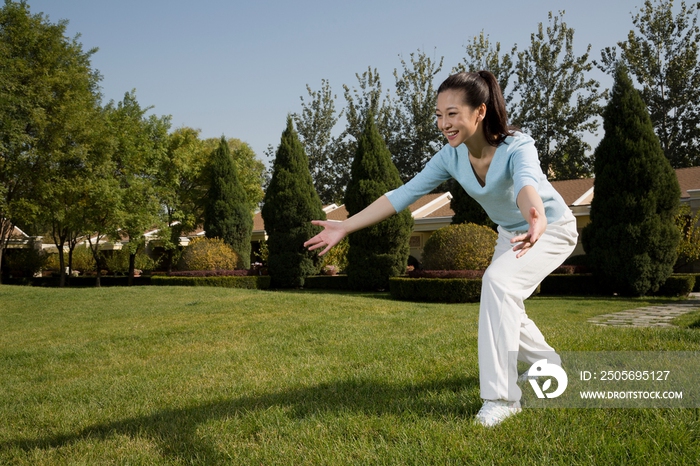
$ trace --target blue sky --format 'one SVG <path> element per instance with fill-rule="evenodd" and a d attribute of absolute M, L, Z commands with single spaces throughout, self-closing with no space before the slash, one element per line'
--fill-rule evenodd
<path fill-rule="evenodd" d="M 644 0 L 503 0 L 499 2 L 438 0 L 357 0 L 351 1 L 317 0 L 277 1 L 267 0 L 117 0 L 28 0 L 32 13 L 44 12 L 52 22 L 68 19 L 67 35 L 71 37 L 80 32 L 84 49 L 100 48 L 92 58 L 93 67 L 101 71 L 104 101 L 123 99 L 124 93 L 134 89 L 141 106 L 153 106 L 152 114 L 172 115 L 173 127 L 188 126 L 200 129 L 202 137 L 236 137 L 250 144 L 261 159 L 268 144 L 277 147 L 289 113 L 301 111 L 300 96 L 307 97 L 306 84 L 317 90 L 325 78 L 338 96 L 337 108 L 344 106 L 342 84 L 356 85 L 355 73 L 362 73 L 370 66 L 378 70 L 385 88 L 393 86 L 393 69 L 401 67 L 400 57 L 421 50 L 446 60 L 439 82 L 465 57 L 464 46 L 482 30 L 507 51 L 516 43 L 521 50 L 526 48 L 539 22 L 548 23 L 548 12 L 565 11 L 564 20 L 575 30 L 574 45 L 578 56 L 591 44 L 591 57 L 599 58 L 601 49 L 624 39 L 633 26 L 632 17 Z M 597 72 L 594 77 L 610 88 L 609 78 Z M 602 135 L 588 139 L 594 144 Z"/>

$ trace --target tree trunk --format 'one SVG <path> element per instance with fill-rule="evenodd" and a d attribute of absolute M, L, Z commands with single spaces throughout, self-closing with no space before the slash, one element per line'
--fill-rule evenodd
<path fill-rule="evenodd" d="M 134 276 L 135 264 L 135 260 L 136 254 L 134 253 L 130 253 L 129 258 L 129 263 L 128 282 L 128 286 L 133 286 Z"/>

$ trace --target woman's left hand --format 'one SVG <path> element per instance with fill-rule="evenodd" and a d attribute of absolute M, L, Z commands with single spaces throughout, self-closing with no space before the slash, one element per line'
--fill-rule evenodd
<path fill-rule="evenodd" d="M 512 250 L 518 252 L 515 258 L 520 258 L 531 249 L 542 235 L 546 229 L 547 223 L 547 218 L 539 213 L 539 211 L 534 207 L 530 207 L 529 214 L 528 223 L 530 226 L 527 233 L 515 237 L 511 239 L 511 243 L 517 243 Z"/>

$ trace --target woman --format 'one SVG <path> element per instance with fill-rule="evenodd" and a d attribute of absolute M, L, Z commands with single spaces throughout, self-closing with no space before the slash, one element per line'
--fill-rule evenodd
<path fill-rule="evenodd" d="M 362 211 L 342 222 L 316 221 L 311 223 L 324 227 L 323 231 L 306 242 L 304 246 L 312 250 L 323 247 L 322 255 L 350 233 L 374 224 L 405 208 L 444 181 L 454 177 L 468 194 L 481 204 L 488 215 L 498 226 L 498 238 L 493 258 L 482 279 L 478 339 L 481 397 L 485 402 L 476 417 L 477 422 L 485 426 L 493 426 L 520 411 L 520 390 L 517 385 L 517 360 L 533 363 L 546 357 L 549 363 L 560 365 L 561 360 L 525 312 L 524 301 L 536 288 L 540 282 L 570 255 L 576 244 L 577 236 L 575 219 L 560 195 L 555 191 L 541 171 L 534 140 L 508 126 L 504 98 L 495 77 L 488 70 L 475 73 L 458 73 L 447 78 L 438 89 L 436 112 L 438 126 L 448 142 L 426 165 L 422 171 L 406 184 L 382 196 Z"/>

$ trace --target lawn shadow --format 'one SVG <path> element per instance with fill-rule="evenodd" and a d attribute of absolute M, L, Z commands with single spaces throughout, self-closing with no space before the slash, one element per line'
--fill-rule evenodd
<path fill-rule="evenodd" d="M 253 396 L 247 396 L 226 400 L 209 401 L 195 406 L 160 410 L 154 414 L 92 425 L 73 433 L 52 435 L 41 438 L 20 438 L 0 443 L 0 450 L 18 448 L 24 451 L 47 450 L 69 446 L 80 441 L 94 439 L 105 440 L 117 436 L 146 438 L 158 446 L 163 457 L 187 462 L 224 463 L 231 460 L 221 453 L 217 446 L 217 438 L 203 439 L 196 434 L 200 425 L 213 420 L 223 420 L 259 414 L 263 415 L 272 408 L 283 408 L 287 416 L 293 419 L 301 419 L 328 413 L 343 413 L 349 411 L 370 416 L 395 415 L 399 416 L 409 411 L 415 416 L 436 418 L 447 417 L 471 417 L 480 408 L 481 400 L 477 397 L 473 401 L 465 392 L 473 391 L 478 385 L 478 377 L 455 376 L 451 378 L 415 384 L 394 384 L 373 380 L 353 379 L 295 388 Z M 259 428 L 245 433 L 254 442 Z"/>

